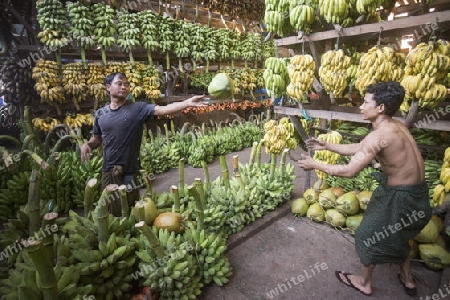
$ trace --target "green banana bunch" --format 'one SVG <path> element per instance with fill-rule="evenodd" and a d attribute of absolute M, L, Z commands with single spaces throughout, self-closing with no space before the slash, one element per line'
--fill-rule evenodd
<path fill-rule="evenodd" d="M 345 0 L 320 0 L 319 3 L 320 14 L 328 23 L 341 24 L 347 18 L 349 7 Z"/>
<path fill-rule="evenodd" d="M 98 151 L 94 150 L 89 160 L 87 160 L 85 164 L 76 164 L 77 167 L 73 168 L 72 171 L 73 184 L 72 191 L 72 198 L 75 206 L 79 208 L 84 207 L 84 195 L 86 184 L 89 179 L 96 178 L 98 181 L 97 185 L 97 189 L 94 193 L 94 199 L 99 199 L 101 191 L 101 187 L 102 167 L 103 157 L 99 156 Z M 75 151 L 72 154 L 72 158 L 74 162 L 79 160 L 78 156 Z"/>
<path fill-rule="evenodd" d="M 241 40 L 243 39 L 242 34 L 236 31 L 232 31 L 230 34 L 230 40 L 229 47 L 230 51 L 231 69 L 235 69 L 234 62 L 236 60 L 240 58 L 241 56 L 241 52 L 240 54 L 241 48 Z"/>
<path fill-rule="evenodd" d="M 293 99 L 298 102 L 306 102 L 306 95 L 312 86 L 315 73 L 315 62 L 312 56 L 308 54 L 303 55 L 296 55 L 290 58 L 290 61 L 288 65 L 288 73 L 290 78 L 290 82 L 286 89 L 288 95 Z"/>
<path fill-rule="evenodd" d="M 134 60 L 132 52 L 137 46 L 140 46 L 140 41 L 141 37 L 139 17 L 138 17 L 137 13 L 130 13 L 127 9 L 122 8 L 117 11 L 117 29 L 118 35 L 117 44 L 121 49 L 129 54 L 131 64 L 134 64 Z"/>
<path fill-rule="evenodd" d="M 382 1 L 380 0 L 356 0 L 356 10 L 361 14 L 367 14 L 375 12 L 382 4 Z"/>
<path fill-rule="evenodd" d="M 206 38 L 203 34 L 204 30 L 203 27 L 204 26 L 199 23 L 193 23 L 195 24 L 191 24 L 190 29 L 190 55 L 192 59 L 193 67 L 193 72 L 195 72 L 197 68 L 197 63 L 198 61 L 202 61 L 204 59 L 205 39 Z"/>
<path fill-rule="evenodd" d="M 60 49 L 68 45 L 70 41 L 68 37 L 67 21 L 66 14 L 63 4 L 57 0 L 42 0 L 37 3 L 37 18 L 39 25 L 42 30 L 37 35 L 41 42 L 47 46 L 52 47 L 51 49 Z"/>
<path fill-rule="evenodd" d="M 265 62 L 265 70 L 263 76 L 265 83 L 266 88 L 268 95 L 275 94 L 276 97 L 285 94 L 286 90 L 289 80 L 289 75 L 285 61 L 283 59 L 274 57 L 268 57 Z"/>
<path fill-rule="evenodd" d="M 371 131 L 366 127 L 360 126 L 358 127 L 357 127 L 350 131 L 351 134 L 356 135 L 363 137 L 364 137 Z"/>
<path fill-rule="evenodd" d="M 73 185 L 72 171 L 72 167 L 74 164 L 72 153 L 66 152 L 62 152 L 58 155 L 60 156 L 58 165 L 57 174 L 56 188 L 55 211 L 62 213 L 68 213 L 74 206 L 74 204 L 71 196 Z"/>
<path fill-rule="evenodd" d="M 190 144 L 186 154 L 187 163 L 196 168 L 202 167 L 202 161 L 204 161 L 208 164 L 213 161 L 215 149 L 214 148 L 211 137 L 205 136 L 198 137 Z"/>
<path fill-rule="evenodd" d="M 77 46 L 81 48 L 81 58 L 85 68 L 87 67 L 85 54 L 85 50 L 93 48 L 95 44 L 94 37 L 94 27 L 93 14 L 91 9 L 80 2 L 66 2 L 66 8 L 68 13 L 70 24 L 69 32 L 74 40 L 77 42 Z"/>
<path fill-rule="evenodd" d="M 21 205 L 26 205 L 28 197 L 28 192 L 29 180 L 31 175 L 31 171 L 23 171 L 15 174 L 6 182 L 7 188 L 5 189 L 0 189 L 0 220 L 5 221 L 14 216 L 19 209 Z"/>
<path fill-rule="evenodd" d="M 427 109 L 432 110 L 442 101 L 446 98 L 447 94 L 445 85 L 441 84 L 447 73 L 450 66 L 450 42 L 440 39 L 436 42 L 430 41 L 428 43 L 422 42 L 409 52 L 405 60 L 406 64 L 404 77 L 401 83 L 405 90 L 405 100 L 400 108 L 403 113 L 408 113 L 410 104 L 414 101 L 417 101 L 419 110 Z"/>
<path fill-rule="evenodd" d="M 174 23 L 174 19 L 166 16 L 158 16 L 157 19 L 158 28 L 159 44 L 159 49 L 162 53 L 166 53 L 166 69 L 170 71 L 170 61 L 169 54 L 172 50 L 175 42 L 174 31 L 175 27 Z"/>
<path fill-rule="evenodd" d="M 254 43 L 254 39 L 250 37 L 254 36 L 251 34 L 244 34 L 243 37 L 241 44 L 241 55 L 243 60 L 247 63 L 249 62 L 247 61 L 254 61 L 256 57 L 256 53 L 255 50 L 257 49 L 257 45 Z"/>
<path fill-rule="evenodd" d="M 205 53 L 204 57 L 206 61 L 205 73 L 209 71 L 209 65 L 211 61 L 215 61 L 219 56 L 218 49 L 219 41 L 216 36 L 217 30 L 213 28 L 203 27 L 205 39 Z"/>
<path fill-rule="evenodd" d="M 291 34 L 293 30 L 289 18 L 285 16 L 289 16 L 289 10 L 290 4 L 289 0 L 269 0 L 265 2 L 266 7 L 265 8 L 264 20 L 266 25 L 269 32 L 277 33 L 279 36 L 283 37 L 287 36 Z"/>
<path fill-rule="evenodd" d="M 155 51 L 159 48 L 158 35 L 157 18 L 154 12 L 149 10 L 138 11 L 137 15 L 139 22 L 140 37 L 139 41 L 143 48 L 147 50 L 148 56 L 148 60 L 149 64 L 152 64 L 151 52 Z"/>
<path fill-rule="evenodd" d="M 315 14 L 315 10 L 317 5 L 314 2 L 306 4 L 304 0 L 298 0 L 296 1 L 291 1 L 290 5 L 289 14 L 290 23 L 294 30 L 298 31 L 302 30 L 307 35 L 310 33 L 312 25 L 314 24 L 316 19 Z"/>
<path fill-rule="evenodd" d="M 149 130 L 150 142 L 145 144 L 141 148 L 141 152 L 140 154 L 142 166 L 147 172 L 151 173 L 160 174 L 165 172 L 171 168 L 172 163 L 169 159 L 167 151 L 163 151 L 166 143 L 165 138 L 161 134 L 159 128 L 155 138 Z"/>
<path fill-rule="evenodd" d="M 221 61 L 225 61 L 229 59 L 230 55 L 231 32 L 231 31 L 225 28 L 221 28 L 217 30 L 216 35 L 218 40 L 221 41 L 218 45 L 218 54 L 219 58 Z"/>
<path fill-rule="evenodd" d="M 344 54 L 344 50 L 340 49 L 338 50 L 332 50 L 325 52 L 321 58 L 321 65 L 319 69 L 319 77 L 322 84 L 328 93 L 330 93 L 330 97 L 335 97 L 339 98 L 342 97 L 342 94 L 348 84 L 347 79 L 347 70 L 349 66 L 351 61 L 351 57 Z"/>
<path fill-rule="evenodd" d="M 188 57 L 190 53 L 190 37 L 189 33 L 191 32 L 190 23 L 186 22 L 183 20 L 175 20 L 174 25 L 175 29 L 174 34 L 174 44 L 173 51 L 175 55 L 179 58 L 179 66 L 180 72 L 184 73 L 183 67 L 183 63 L 182 58 Z"/>
<path fill-rule="evenodd" d="M 101 50 L 102 54 L 102 60 L 104 65 L 107 65 L 106 54 L 106 49 L 112 48 L 116 40 L 115 35 L 116 31 L 115 16 L 115 10 L 111 7 L 103 3 L 97 3 L 92 6 L 94 21 L 94 34 L 95 40 Z"/>

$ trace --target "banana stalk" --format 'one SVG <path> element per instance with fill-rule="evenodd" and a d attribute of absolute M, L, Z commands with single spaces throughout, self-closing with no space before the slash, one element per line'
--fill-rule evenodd
<path fill-rule="evenodd" d="M 122 217 L 126 218 L 127 217 L 130 215 L 130 208 L 128 202 L 126 190 L 127 189 L 126 185 L 120 185 L 118 188 L 119 195 L 121 203 L 122 213 Z"/>
<path fill-rule="evenodd" d="M 200 178 L 195 178 L 195 186 L 199 194 L 203 210 L 205 209 L 207 204 L 206 201 L 205 193 L 204 188 L 202 182 Z"/>
<path fill-rule="evenodd" d="M 35 143 L 36 141 L 38 146 L 40 144 L 40 140 L 39 139 L 35 134 L 31 133 L 24 138 L 21 150 L 23 151 L 27 149 L 28 149 L 29 145 L 32 140 L 35 140 Z"/>
<path fill-rule="evenodd" d="M 50 144 L 52 140 L 53 139 L 51 139 L 57 130 L 61 130 L 61 132 L 67 133 L 71 129 L 65 124 L 58 124 L 50 129 L 50 130 L 47 134 L 44 142 L 45 146 L 45 150 L 49 150 L 50 148 Z M 57 134 L 56 134 L 57 136 L 59 135 Z"/>
<path fill-rule="evenodd" d="M 264 141 L 265 140 L 261 140 L 258 144 L 256 152 L 256 165 L 259 167 L 261 164 L 261 148 Z"/>
<path fill-rule="evenodd" d="M 270 171 L 269 180 L 272 181 L 274 180 L 275 171 L 276 167 L 276 163 L 278 155 L 272 152 L 271 153 L 271 158 Z"/>
<path fill-rule="evenodd" d="M 35 266 L 38 276 L 39 274 L 40 285 L 43 295 L 43 299 L 48 300 L 58 300 L 58 293 L 57 280 L 54 272 L 53 265 L 46 253 L 45 249 L 40 241 L 34 240 L 27 244 L 27 250 L 29 255 Z"/>
<path fill-rule="evenodd" d="M 138 202 L 137 204 L 136 202 L 135 209 L 139 210 L 138 211 L 138 217 L 139 221 L 144 221 L 145 223 L 145 207 L 143 202 Z"/>
<path fill-rule="evenodd" d="M 158 239 L 153 231 L 147 225 L 144 221 L 141 221 L 137 223 L 136 222 L 135 227 L 140 230 L 150 243 L 150 247 L 152 248 L 159 259 L 164 259 L 165 255 L 164 251 Z"/>
<path fill-rule="evenodd" d="M 43 245 L 50 260 L 52 263 L 54 260 L 54 239 L 53 234 L 49 234 L 47 231 L 48 234 L 43 237 L 42 241 L 42 245 Z M 49 212 L 44 215 L 42 222 L 42 227 L 40 228 L 51 228 L 55 223 L 56 225 L 56 220 L 58 216 L 58 213 L 54 212 Z"/>
<path fill-rule="evenodd" d="M 29 150 L 24 150 L 20 153 L 22 154 L 26 154 L 32 158 L 44 171 L 49 171 L 50 167 L 50 165 L 45 161 L 37 154 Z"/>
<path fill-rule="evenodd" d="M 110 184 L 105 187 L 102 193 L 98 202 L 102 204 L 98 206 L 98 215 L 97 213 L 98 219 L 98 243 L 102 242 L 107 243 L 109 238 L 109 213 L 107 204 L 110 197 L 114 197 L 113 193 L 117 192 L 118 188 L 118 184 Z"/>
<path fill-rule="evenodd" d="M 197 223 L 197 231 L 199 232 L 203 230 L 204 228 L 204 210 L 199 192 L 196 188 L 195 186 L 191 185 L 189 186 L 188 187 L 188 191 L 190 195 L 194 198 L 195 202 L 196 219 Z"/>
<path fill-rule="evenodd" d="M 254 163 L 257 150 L 258 146 L 258 142 L 254 141 L 256 142 L 253 142 L 252 148 L 249 161 L 249 165 L 250 169 L 252 168 Z"/>
<path fill-rule="evenodd" d="M 240 185 L 241 189 L 245 189 L 245 186 L 242 180 L 239 169 L 239 157 L 240 156 L 237 155 L 233 156 L 233 172 L 235 179 L 236 177 Z"/>
<path fill-rule="evenodd" d="M 180 213 L 180 197 L 179 193 L 178 188 L 176 185 L 172 185 L 171 187 L 171 191 L 174 197 L 174 212 L 179 213 Z"/>
<path fill-rule="evenodd" d="M 206 161 L 202 160 L 202 166 L 204 173 L 204 177 L 205 193 L 209 193 L 211 185 L 209 173 L 208 164 L 207 165 Z"/>
<path fill-rule="evenodd" d="M 85 188 L 84 199 L 84 217 L 88 219 L 89 212 L 93 211 L 94 195 L 96 186 L 98 182 L 97 178 L 92 178 L 88 180 L 88 181 Z"/>
<path fill-rule="evenodd" d="M 152 196 L 153 193 L 152 188 L 152 184 L 148 174 L 146 170 L 142 169 L 140 171 L 141 175 L 144 179 L 146 188 L 146 194 Z"/>
<path fill-rule="evenodd" d="M 23 119 L 25 134 L 28 135 L 34 133 L 34 132 L 31 119 L 30 110 L 31 109 L 29 106 L 25 106 L 24 111 Z"/>
<path fill-rule="evenodd" d="M 184 187 L 185 183 L 184 178 L 185 169 L 184 158 L 181 158 L 179 162 L 179 177 L 178 184 L 180 197 L 184 197 L 185 195 Z"/>
<path fill-rule="evenodd" d="M 30 180 L 28 196 L 29 221 L 28 232 L 29 236 L 31 236 L 41 228 L 40 211 L 39 186 L 41 174 L 37 170 L 33 169 L 31 173 Z"/>
<path fill-rule="evenodd" d="M 229 172 L 225 156 L 223 155 L 221 155 L 220 158 L 220 164 L 222 172 L 222 176 L 224 183 L 224 185 L 228 188 L 230 187 L 229 176 Z"/>
<path fill-rule="evenodd" d="M 12 172 L 15 168 L 16 166 L 14 162 L 6 148 L 0 146 L 0 153 L 2 154 L 2 158 L 5 164 L 6 168 L 9 171 L 7 172 Z"/>

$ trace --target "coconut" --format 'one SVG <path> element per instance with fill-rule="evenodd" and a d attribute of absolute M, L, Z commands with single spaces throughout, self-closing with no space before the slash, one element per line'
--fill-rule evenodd
<path fill-rule="evenodd" d="M 434 243 L 437 239 L 439 235 L 438 229 L 434 222 L 430 219 L 430 220 L 427 224 L 415 238 L 413 239 L 420 243 Z"/>
<path fill-rule="evenodd" d="M 419 253 L 418 244 L 414 239 L 410 239 L 408 242 L 411 248 L 410 252 L 409 253 L 409 258 L 413 259 L 417 257 Z"/>
<path fill-rule="evenodd" d="M 318 199 L 319 193 L 313 188 L 309 188 L 311 189 L 308 189 L 304 192 L 303 197 L 309 205 L 316 203 Z"/>
<path fill-rule="evenodd" d="M 334 207 L 335 205 L 336 197 L 332 190 L 329 188 L 324 190 L 319 194 L 318 198 L 318 202 L 322 207 L 324 209 L 329 209 Z"/>
<path fill-rule="evenodd" d="M 360 207 L 363 211 L 364 210 L 366 209 L 368 204 L 370 200 L 372 195 L 372 191 L 362 191 L 357 195 L 359 202 Z"/>
<path fill-rule="evenodd" d="M 340 187 L 332 187 L 328 188 L 331 189 L 333 193 L 334 193 L 336 198 L 340 197 L 341 196 L 345 193 L 344 189 Z"/>
<path fill-rule="evenodd" d="M 208 92 L 214 99 L 221 100 L 225 99 L 230 98 L 233 96 L 234 92 L 233 81 L 227 74 L 223 73 L 217 73 L 212 80 L 208 86 Z"/>
<path fill-rule="evenodd" d="M 353 192 L 348 192 L 336 199 L 336 209 L 341 212 L 347 215 L 347 216 L 352 215 L 353 215 L 359 212 L 360 208 L 359 206 L 359 202 L 355 192 L 351 191 Z"/>
<path fill-rule="evenodd" d="M 336 209 L 327 209 L 325 213 L 325 218 L 328 223 L 335 227 L 344 227 L 346 223 L 346 217 Z"/>
<path fill-rule="evenodd" d="M 355 230 L 359 227 L 361 222 L 363 218 L 363 214 L 356 214 L 358 215 L 349 216 L 347 217 L 346 222 L 346 227 L 350 229 L 350 231 L 354 233 Z"/>
<path fill-rule="evenodd" d="M 432 214 L 431 219 L 435 224 L 437 227 L 439 233 L 443 231 L 444 229 L 444 223 L 442 219 L 438 216 L 437 215 L 433 215 Z"/>
<path fill-rule="evenodd" d="M 319 192 L 329 188 L 330 187 L 328 183 L 327 184 L 326 180 L 320 180 L 320 179 L 318 180 L 314 183 L 312 189 L 313 187 L 316 191 L 320 191 Z"/>
<path fill-rule="evenodd" d="M 420 256 L 423 261 L 427 267 L 433 270 L 439 270 L 443 269 L 450 264 L 450 253 L 445 250 L 444 248 L 437 244 L 433 243 L 419 243 L 418 245 Z"/>
<path fill-rule="evenodd" d="M 295 215 L 301 217 L 305 216 L 309 207 L 309 206 L 305 199 L 303 198 L 298 198 L 292 202 L 291 208 L 291 212 Z"/>
<path fill-rule="evenodd" d="M 181 216 L 179 213 L 171 212 L 166 212 L 159 214 L 154 221 L 153 225 L 159 229 L 168 229 L 169 232 L 182 233 L 184 229 L 184 227 L 181 223 Z"/>
<path fill-rule="evenodd" d="M 310 205 L 307 211 L 307 214 L 306 214 L 309 219 L 315 222 L 323 222 L 325 219 L 325 213 L 324 211 L 318 203 L 313 203 L 315 204 Z"/>
<path fill-rule="evenodd" d="M 137 202 L 133 209 L 133 214 L 136 220 L 141 221 L 145 221 L 146 224 L 150 226 L 152 225 L 154 221 L 158 214 L 158 210 L 156 205 L 153 200 L 149 197 L 147 197 Z M 139 208 L 143 206 L 144 208 L 145 213 L 144 220 L 141 220 L 139 216 Z"/>
<path fill-rule="evenodd" d="M 446 243 L 443 237 L 439 235 L 435 242 L 435 244 L 437 244 L 444 248 L 445 250 L 446 248 Z"/>

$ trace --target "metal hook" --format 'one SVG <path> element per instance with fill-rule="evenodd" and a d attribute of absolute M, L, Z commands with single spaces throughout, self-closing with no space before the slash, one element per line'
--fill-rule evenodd
<path fill-rule="evenodd" d="M 379 46 L 381 42 L 381 34 L 383 30 L 383 28 L 381 25 L 380 28 L 378 40 L 377 46 Z"/>

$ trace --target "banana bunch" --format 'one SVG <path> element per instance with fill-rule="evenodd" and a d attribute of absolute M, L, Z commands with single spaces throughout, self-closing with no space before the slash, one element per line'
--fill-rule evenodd
<path fill-rule="evenodd" d="M 446 193 L 450 193 L 450 147 L 448 148 L 447 148 L 445 152 L 444 163 L 442 166 L 441 171 L 440 179 L 444 185 L 445 187 L 445 191 Z"/>
<path fill-rule="evenodd" d="M 74 265 L 79 272 L 80 276 L 78 281 L 80 285 L 91 284 L 92 288 L 91 294 L 98 299 L 128 299 L 130 295 L 135 267 L 136 257 L 135 258 L 136 243 L 131 240 L 131 225 L 133 217 L 115 217 L 110 214 L 107 214 L 105 223 L 99 223 L 99 205 L 95 210 L 91 212 L 87 218 L 79 216 L 77 213 L 71 210 L 69 211 L 70 221 L 66 223 L 62 229 L 65 235 L 61 236 L 61 240 L 56 246 L 57 260 L 62 266 Z M 98 236 L 100 231 L 106 231 L 106 241 L 100 240 Z M 102 228 L 102 226 L 106 224 L 108 228 Z"/>
<path fill-rule="evenodd" d="M 197 66 L 197 62 L 203 60 L 204 56 L 205 40 L 203 25 L 199 23 L 193 23 L 195 24 L 191 24 L 190 29 L 190 56 L 192 60 L 192 71 L 196 73 Z"/>
<path fill-rule="evenodd" d="M 347 70 L 347 79 L 349 83 L 349 85 L 354 86 L 355 82 L 357 78 L 357 74 L 361 58 L 364 54 L 365 53 L 355 51 L 355 52 L 352 53 L 351 59 L 351 63 Z"/>
<path fill-rule="evenodd" d="M 288 117 L 284 117 L 280 119 L 279 124 L 285 127 L 287 132 L 286 145 L 287 148 L 291 150 L 293 150 L 297 148 L 298 144 L 298 139 L 296 138 L 295 129 L 294 125 L 291 123 Z"/>
<path fill-rule="evenodd" d="M 282 25 L 283 26 L 284 21 L 284 17 L 282 13 L 283 12 L 278 11 L 280 0 L 266 0 L 265 2 L 265 6 L 264 23 L 267 27 L 267 30 L 270 32 L 276 33 L 281 30 Z"/>
<path fill-rule="evenodd" d="M 45 132 L 48 132 L 54 127 L 60 123 L 58 119 L 53 118 L 46 116 L 48 117 L 43 118 L 37 117 L 32 119 L 32 123 L 34 127 L 39 129 Z"/>
<path fill-rule="evenodd" d="M 186 22 L 183 20 L 174 20 L 174 46 L 173 51 L 175 55 L 179 58 L 179 69 L 181 73 L 184 73 L 185 71 L 183 67 L 183 58 L 188 57 L 190 52 L 190 31 L 191 33 L 190 23 Z"/>
<path fill-rule="evenodd" d="M 158 22 L 159 49 L 160 52 L 166 54 L 166 69 L 170 71 L 170 61 L 169 54 L 172 50 L 174 46 L 175 41 L 174 30 L 174 19 L 166 16 L 158 16 L 157 20 Z"/>
<path fill-rule="evenodd" d="M 430 204 L 432 207 L 436 207 L 443 204 L 448 194 L 449 193 L 445 191 L 445 185 L 443 184 L 438 184 L 430 191 L 432 191 L 432 195 L 431 199 Z"/>
<path fill-rule="evenodd" d="M 94 23 L 92 10 L 87 6 L 82 3 L 77 1 L 78 2 L 66 2 L 66 6 L 70 22 L 70 27 L 69 32 L 74 40 L 77 42 L 77 46 L 81 49 L 81 59 L 85 68 L 87 67 L 85 52 L 86 49 L 90 49 L 94 47 L 95 43 L 93 36 L 94 36 Z"/>
<path fill-rule="evenodd" d="M 143 280 L 143 285 L 150 286 L 152 291 L 159 293 L 159 299 L 174 299 L 178 298 L 195 299 L 201 292 L 203 285 L 198 270 L 197 260 L 192 251 L 192 245 L 180 234 L 176 235 L 174 231 L 170 232 L 166 229 L 157 229 L 154 226 L 151 232 L 159 240 L 159 245 L 154 246 L 141 234 L 137 242 L 139 246 L 136 255 L 140 258 L 139 266 L 142 271 Z M 158 247 L 158 251 L 154 250 Z"/>
<path fill-rule="evenodd" d="M 205 39 L 205 52 L 204 57 L 206 61 L 205 72 L 209 72 L 209 66 L 211 61 L 215 61 L 219 56 L 218 49 L 219 41 L 216 36 L 217 29 L 207 27 L 203 27 L 204 31 Z"/>
<path fill-rule="evenodd" d="M 442 81 L 442 84 L 446 86 L 448 88 L 450 88 L 450 72 L 446 74 Z"/>
<path fill-rule="evenodd" d="M 171 167 L 171 163 L 168 156 L 167 157 L 167 152 L 163 151 L 166 141 L 161 135 L 159 130 L 156 137 L 149 131 L 150 138 L 149 142 L 142 145 L 141 150 L 140 156 L 143 168 L 149 173 L 161 174 L 168 171 Z"/>
<path fill-rule="evenodd" d="M 194 167 L 194 168 L 198 168 L 202 167 L 202 161 L 204 161 L 208 164 L 212 162 L 214 158 L 215 149 L 212 140 L 209 136 L 204 135 L 196 138 L 193 142 L 189 144 L 187 151 L 185 154 L 187 158 L 187 163 Z"/>
<path fill-rule="evenodd" d="M 142 87 L 147 97 L 148 98 L 154 100 L 158 99 L 161 93 L 159 89 L 160 87 L 160 81 L 159 72 L 157 68 L 153 65 L 145 65 L 145 66 L 142 71 L 141 76 L 142 74 Z"/>
<path fill-rule="evenodd" d="M 107 66 L 106 53 L 106 49 L 111 48 L 114 46 L 116 40 L 115 35 L 116 31 L 115 16 L 115 10 L 111 7 L 103 3 L 95 3 L 92 7 L 93 14 L 94 18 L 94 34 L 95 40 L 101 50 L 103 64 Z"/>
<path fill-rule="evenodd" d="M 316 5 L 314 1 L 296 0 L 290 2 L 289 15 L 290 23 L 295 31 L 303 31 L 307 35 L 310 33 L 312 25 L 313 25 L 316 19 L 315 14 Z"/>
<path fill-rule="evenodd" d="M 358 13 L 363 14 L 370 14 L 376 12 L 376 10 L 383 4 L 382 2 L 384 1 L 380 0 L 356 0 L 356 9 Z"/>
<path fill-rule="evenodd" d="M 306 95 L 312 86 L 315 73 L 315 62 L 312 56 L 308 54 L 303 55 L 296 55 L 290 58 L 290 62 L 288 65 L 288 72 L 290 79 L 290 84 L 288 85 L 286 90 L 288 95 L 293 99 L 298 102 L 305 102 Z"/>
<path fill-rule="evenodd" d="M 393 64 L 394 52 L 392 48 L 387 46 L 381 47 L 374 46 L 365 53 L 361 58 L 356 80 L 355 85 L 356 89 L 360 92 L 360 95 L 364 95 L 366 89 L 368 85 L 373 83 L 391 80 Z"/>
<path fill-rule="evenodd" d="M 28 198 L 28 192 L 29 180 L 31 175 L 31 171 L 23 171 L 15 174 L 6 182 L 8 188 L 4 189 L 0 189 L 0 207 L 2 208 L 0 211 L 0 220 L 5 221 L 14 216 L 19 209 L 21 205 L 26 205 Z"/>
<path fill-rule="evenodd" d="M 433 109 L 442 101 L 446 98 L 447 90 L 441 83 L 445 76 L 450 65 L 450 42 L 441 39 L 436 42 L 431 41 L 427 43 L 421 43 L 409 52 L 405 60 L 406 64 L 404 77 L 401 83 L 405 90 L 405 100 L 400 109 L 403 113 L 407 112 L 412 101 L 417 101 L 419 109 Z"/>
<path fill-rule="evenodd" d="M 128 67 L 129 69 L 129 64 L 128 64 L 124 62 L 109 62 L 105 67 L 105 74 L 108 75 L 112 73 L 117 73 L 119 72 L 125 74 L 125 73 Z"/>
<path fill-rule="evenodd" d="M 144 91 L 144 89 L 142 86 L 142 72 L 146 66 L 142 63 L 138 62 L 133 64 L 131 63 L 127 65 L 125 65 L 125 73 L 124 73 L 127 78 L 130 87 L 130 91 L 132 95 L 135 99 L 139 97 Z"/>
<path fill-rule="evenodd" d="M 433 190 L 431 205 L 435 207 L 441 205 L 445 200 L 450 192 L 450 146 L 444 151 L 444 156 L 443 163 L 440 169 L 439 182 L 435 186 Z M 437 182 L 435 181 L 433 184 Z"/>
<path fill-rule="evenodd" d="M 254 61 L 256 57 L 256 50 L 258 46 L 259 45 L 255 44 L 255 41 L 252 37 L 255 35 L 249 34 L 244 34 L 243 37 L 241 44 L 241 56 L 245 63 L 246 61 L 246 66 L 249 61 Z"/>
<path fill-rule="evenodd" d="M 129 54 L 130 62 L 133 66 L 134 60 L 132 52 L 137 46 L 140 46 L 141 33 L 140 32 L 139 18 L 137 13 L 130 13 L 127 9 L 122 8 L 117 11 L 117 34 L 118 32 L 117 44 L 121 49 Z"/>
<path fill-rule="evenodd" d="M 363 137 L 365 137 L 370 131 L 367 127 L 359 126 L 350 131 L 351 134 Z"/>
<path fill-rule="evenodd" d="M 216 33 L 217 39 L 221 41 L 218 45 L 218 54 L 220 61 L 225 61 L 229 59 L 230 55 L 231 32 L 231 31 L 225 28 L 221 28 L 216 31 Z"/>
<path fill-rule="evenodd" d="M 86 77 L 83 65 L 79 62 L 71 63 L 63 65 L 62 70 L 62 84 L 66 94 L 72 96 L 72 101 L 77 110 L 80 111 L 79 103 L 84 100 L 85 95 L 87 90 Z"/>
<path fill-rule="evenodd" d="M 243 35 L 240 32 L 236 31 L 232 31 L 230 34 L 230 40 L 229 47 L 230 51 L 231 69 L 235 69 L 234 62 L 236 60 L 240 58 L 241 56 L 241 40 L 243 39 Z"/>
<path fill-rule="evenodd" d="M 56 175 L 58 179 L 56 183 L 56 199 L 54 199 L 59 212 L 63 213 L 67 213 L 74 207 L 71 195 L 73 186 L 72 167 L 78 160 L 74 161 L 72 153 L 68 152 L 61 152 L 59 155 L 59 160 L 58 164 L 57 175 Z"/>
<path fill-rule="evenodd" d="M 137 15 L 139 22 L 139 29 L 141 34 L 140 37 L 140 43 L 144 49 L 146 49 L 148 56 L 148 64 L 152 64 L 151 52 L 157 50 L 159 46 L 158 38 L 157 33 L 158 35 L 158 28 L 156 24 L 157 17 L 153 11 L 149 10 L 138 11 Z"/>
<path fill-rule="evenodd" d="M 31 104 L 31 103 L 35 96 L 33 89 L 32 71 L 31 66 L 25 64 L 21 64 L 17 58 L 12 57 L 8 57 L 3 63 L 0 68 L 0 79 L 3 83 L 2 92 L 5 102 L 14 104 L 18 104 L 22 106 Z"/>
<path fill-rule="evenodd" d="M 406 54 L 399 52 L 395 52 L 393 58 L 392 63 L 391 76 L 391 80 L 395 81 L 400 82 L 402 81 L 404 74 Z"/>
<path fill-rule="evenodd" d="M 195 228 L 191 225 L 190 236 L 192 240 L 192 244 L 195 248 L 195 254 L 197 259 L 198 271 L 202 276 L 204 285 L 213 282 L 219 286 L 222 286 L 228 282 L 229 278 L 232 274 L 232 269 L 228 259 L 225 255 L 226 248 L 226 239 L 224 236 L 217 234 L 208 234 L 204 229 L 200 231 Z"/>
<path fill-rule="evenodd" d="M 268 96 L 273 94 L 277 97 L 286 93 L 286 88 L 288 84 L 289 80 L 289 73 L 285 62 L 282 58 L 270 57 L 265 60 L 265 70 L 263 74 L 264 79 L 267 92 Z"/>
<path fill-rule="evenodd" d="M 264 124 L 264 128 L 265 134 L 263 138 L 265 147 L 265 150 L 267 154 L 271 153 L 280 154 L 286 146 L 287 139 L 288 135 L 288 130 L 281 124 L 277 124 L 276 120 L 270 120 Z"/>
<path fill-rule="evenodd" d="M 314 160 L 320 163 L 329 164 L 331 165 L 336 164 L 340 156 L 338 153 L 327 150 L 316 150 L 313 157 Z M 336 131 L 331 131 L 325 134 L 320 134 L 317 138 L 326 142 L 336 144 L 340 144 L 342 140 L 342 137 L 340 133 Z M 319 179 L 327 179 L 328 174 L 318 170 L 315 171 Z"/>
<path fill-rule="evenodd" d="M 375 180 L 370 174 L 378 170 L 371 166 L 367 166 L 354 177 L 356 178 L 347 178 L 336 176 L 331 175 L 326 178 L 326 182 L 331 186 L 335 186 L 340 187 L 346 192 L 355 191 L 374 191 L 379 185 L 378 181 Z M 341 156 L 339 160 L 338 159 L 338 164 L 346 164 L 350 161 L 351 157 L 349 156 Z"/>
<path fill-rule="evenodd" d="M 346 0 L 320 0 L 319 5 L 320 15 L 329 23 L 341 24 L 347 17 L 349 11 L 349 7 Z"/>
<path fill-rule="evenodd" d="M 445 192 L 445 187 L 440 179 L 442 164 L 436 161 L 427 159 L 428 160 L 424 160 L 425 170 L 425 180 L 430 188 L 429 189 L 430 206 L 435 207 L 441 204 L 440 201 L 444 201 L 445 197 L 446 197 Z M 440 195 L 442 192 L 444 195 Z"/>
<path fill-rule="evenodd" d="M 106 88 L 104 84 L 105 78 L 105 66 L 99 63 L 90 63 L 88 66 L 88 72 L 86 82 L 88 89 L 88 94 L 93 97 L 94 101 L 94 111 L 98 108 L 99 103 L 106 101 L 107 96 L 106 92 Z"/>
<path fill-rule="evenodd" d="M 332 50 L 325 52 L 321 58 L 321 65 L 319 69 L 319 77 L 322 84 L 328 93 L 332 94 L 335 97 L 342 97 L 343 92 L 347 86 L 347 70 L 351 62 L 351 57 L 344 54 L 344 50 L 340 49 L 338 50 Z"/>
<path fill-rule="evenodd" d="M 34 86 L 35 89 L 39 95 L 42 103 L 47 103 L 51 105 L 63 103 L 65 101 L 64 90 L 61 84 L 59 76 L 60 68 L 55 61 L 46 61 L 39 59 L 36 64 L 32 71 L 32 77 L 36 82 Z"/>
<path fill-rule="evenodd" d="M 52 47 L 49 49 L 60 49 L 68 45 L 70 41 L 68 37 L 67 21 L 66 14 L 63 4 L 57 0 L 42 0 L 37 3 L 37 18 L 39 25 L 42 30 L 37 35 L 41 42 L 47 46 Z"/>
<path fill-rule="evenodd" d="M 97 184 L 97 188 L 94 193 L 94 199 L 99 199 L 101 191 L 101 187 L 102 167 L 103 158 L 98 154 L 97 150 L 94 150 L 91 157 L 87 160 L 85 164 L 75 164 L 76 167 L 72 168 L 72 172 L 71 175 L 73 179 L 73 183 L 71 197 L 75 206 L 78 208 L 83 207 L 84 203 L 84 196 L 85 192 L 86 184 L 89 179 L 95 178 L 98 180 Z M 76 152 L 72 152 L 72 158 L 74 162 L 80 160 Z"/>
<path fill-rule="evenodd" d="M 67 114 L 63 122 L 66 125 L 73 129 L 74 128 L 81 128 L 84 124 L 88 125 L 93 126 L 93 116 L 90 114 L 82 114 L 78 113 L 74 115 L 72 114 Z"/>

